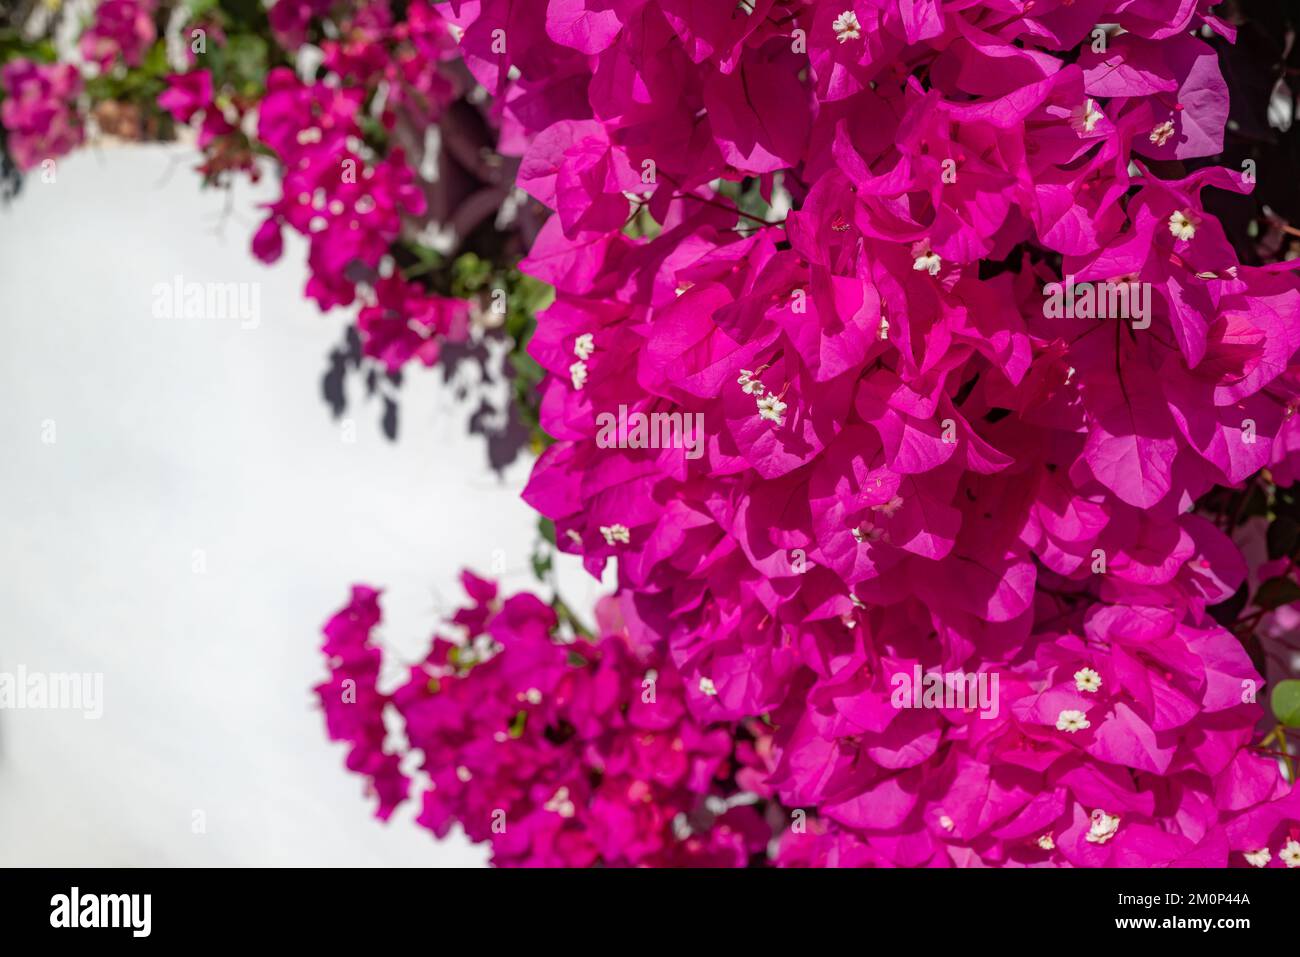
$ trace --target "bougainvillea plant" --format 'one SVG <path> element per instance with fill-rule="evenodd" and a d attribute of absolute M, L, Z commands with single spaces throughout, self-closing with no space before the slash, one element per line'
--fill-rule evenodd
<path fill-rule="evenodd" d="M 435 638 L 430 651 L 388 695 L 377 689 L 384 655 L 371 636 L 380 620 L 377 591 L 360 585 L 324 629 L 331 679 L 317 688 L 331 737 L 350 743 L 348 767 L 371 778 L 382 818 L 407 797 L 410 786 L 402 767 L 406 753 L 417 748 L 427 775 L 418 822 L 441 837 L 459 823 L 473 841 L 491 841 L 496 864 L 538 866 L 740 866 L 765 857 L 774 830 L 766 776 L 771 730 L 758 719 L 725 725 L 693 719 L 679 677 L 655 647 L 635 645 L 619 618 L 618 602 L 608 598 L 597 610 L 598 638 L 562 634 L 555 610 L 530 593 L 501 598 L 496 585 L 466 572 L 462 579 L 473 604 L 455 614 L 453 639 Z M 407 744 L 401 753 L 386 748 L 385 710 L 399 715 Z"/>
<path fill-rule="evenodd" d="M 386 4 L 292 3 L 265 8 L 256 0 L 103 0 L 63 59 L 47 37 L 59 23 L 46 7 L 14 16 L 11 28 L 0 31 L 0 102 L 9 164 L 51 182 L 57 177 L 57 159 L 92 135 L 136 139 L 192 138 L 202 158 L 198 168 L 207 184 L 226 188 L 240 176 L 257 180 L 270 161 L 281 189 L 251 241 L 252 254 L 267 264 L 281 258 L 286 230 L 304 237 L 308 251 L 306 296 L 324 310 L 343 306 L 356 316 L 330 357 L 322 391 L 336 418 L 346 412 L 344 378 L 362 376 L 369 395 L 382 403 L 382 427 L 395 439 L 402 369 L 409 363 L 440 367 L 478 405 L 473 425 L 488 438 L 491 464 L 501 469 L 528 445 L 541 449 L 534 390 L 541 372 L 524 350 L 536 311 L 550 291 L 515 269 L 541 224 L 545 211 L 516 197 L 513 162 L 495 150 L 499 129 L 457 54 L 449 22 L 422 0 L 402 5 L 400 17 Z"/>
<path fill-rule="evenodd" d="M 442 4 L 287 2 L 169 7 L 105 0 L 71 61 L 12 55 L 3 72 L 9 154 L 25 169 L 76 145 L 108 101 L 141 130 L 194 127 L 210 181 L 258 172 L 260 153 L 276 162 L 282 189 L 253 241 L 259 259 L 278 258 L 285 228 L 308 238 L 309 296 L 323 307 L 360 303 L 349 363 L 365 355 L 389 374 L 470 343 L 495 314 L 513 353 L 515 396 L 541 453 L 523 498 L 543 517 L 539 573 L 561 552 L 618 581 L 588 630 L 569 607 L 465 576 L 471 603 L 395 681 L 377 642 L 378 592 L 361 586 L 325 629 L 331 680 L 317 689 L 332 737 L 350 742 L 349 767 L 370 779 L 383 817 L 409 798 L 435 835 L 457 823 L 504 865 L 1300 866 L 1300 793 L 1294 789 L 1300 656 L 1300 280 L 1296 275 L 1295 24 L 1276 5 L 1175 0 L 737 0 L 467 0 Z M 155 69 L 173 23 L 185 63 Z M 430 232 L 457 237 L 441 252 Z"/>

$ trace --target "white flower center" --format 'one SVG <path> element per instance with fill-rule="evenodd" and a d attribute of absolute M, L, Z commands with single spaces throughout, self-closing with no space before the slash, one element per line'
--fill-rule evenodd
<path fill-rule="evenodd" d="M 616 544 L 628 544 L 630 540 L 630 529 L 626 526 L 620 523 L 616 523 L 608 526 L 600 526 L 599 530 L 608 545 L 612 546 Z"/>
<path fill-rule="evenodd" d="M 1119 816 L 1110 815 L 1101 809 L 1096 809 L 1092 812 L 1090 829 L 1086 839 L 1089 843 L 1103 844 L 1115 835 L 1119 825 Z"/>
<path fill-rule="evenodd" d="M 1084 712 L 1077 710 L 1061 710 L 1056 723 L 1056 729 L 1070 733 L 1089 728 L 1090 724 Z"/>
<path fill-rule="evenodd" d="M 838 41 L 842 44 L 848 41 L 860 38 L 861 34 L 861 25 L 853 10 L 847 10 L 838 15 L 832 26 Z"/>
<path fill-rule="evenodd" d="M 1254 851 L 1244 852 L 1244 856 L 1248 863 L 1255 867 L 1260 868 L 1267 866 L 1272 856 L 1270 851 L 1265 847 Z"/>
<path fill-rule="evenodd" d="M 914 271 L 926 271 L 932 276 L 937 276 L 941 269 L 942 265 L 942 260 L 940 256 L 933 252 L 928 251 L 915 257 L 914 262 Z"/>
<path fill-rule="evenodd" d="M 756 400 L 757 409 L 760 419 L 769 420 L 779 426 L 784 425 L 784 414 L 789 406 L 775 395 L 764 395 Z"/>
<path fill-rule="evenodd" d="M 1149 137 L 1149 141 L 1156 146 L 1163 146 L 1173 135 L 1175 131 L 1175 125 L 1172 120 L 1166 120 L 1153 128 L 1150 133 Z"/>
<path fill-rule="evenodd" d="M 1071 126 L 1078 134 L 1091 133 L 1105 115 L 1098 109 L 1094 100 L 1088 99 L 1083 105 L 1075 108 L 1071 115 Z"/>
<path fill-rule="evenodd" d="M 757 374 L 752 370 L 741 369 L 737 382 L 745 393 L 758 396 L 762 396 L 765 392 L 765 388 L 761 380 L 753 377 Z"/>
<path fill-rule="evenodd" d="M 1192 210 L 1176 210 L 1170 215 L 1168 223 L 1171 234 L 1177 239 L 1184 241 L 1190 241 L 1195 235 L 1201 220 Z"/>
<path fill-rule="evenodd" d="M 566 786 L 560 786 L 553 796 L 544 806 L 545 810 L 556 813 L 565 818 L 573 817 L 576 811 L 576 807 L 570 799 L 570 792 Z"/>
<path fill-rule="evenodd" d="M 584 386 L 588 377 L 588 370 L 585 362 L 580 360 L 573 363 L 569 368 L 572 383 L 574 390 L 581 390 Z"/>
<path fill-rule="evenodd" d="M 1074 673 L 1073 677 L 1075 679 L 1077 691 L 1095 693 L 1101 686 L 1101 678 L 1098 672 L 1089 667 L 1085 667 Z"/>
<path fill-rule="evenodd" d="M 852 534 L 856 542 L 860 544 L 878 542 L 884 537 L 885 531 L 868 520 L 864 521 L 852 529 Z"/>
<path fill-rule="evenodd" d="M 896 514 L 903 504 L 903 499 L 899 496 L 895 495 L 887 502 L 872 506 L 872 510 L 883 513 L 886 517 L 891 518 Z"/>

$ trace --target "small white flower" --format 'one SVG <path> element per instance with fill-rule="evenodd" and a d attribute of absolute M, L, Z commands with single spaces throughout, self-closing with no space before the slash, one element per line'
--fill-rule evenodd
<path fill-rule="evenodd" d="M 880 341 L 888 341 L 890 324 L 887 318 L 882 315 L 878 329 L 878 337 Z"/>
<path fill-rule="evenodd" d="M 718 693 L 714 683 L 709 677 L 701 677 L 699 681 L 699 690 L 707 696 L 716 696 Z"/>
<path fill-rule="evenodd" d="M 1096 809 L 1092 812 L 1090 829 L 1086 838 L 1087 842 L 1102 844 L 1109 840 L 1117 831 L 1120 820 L 1118 816 L 1107 814 L 1103 809 Z"/>
<path fill-rule="evenodd" d="M 1089 99 L 1082 105 L 1077 107 L 1072 111 L 1070 120 L 1071 126 L 1078 134 L 1091 133 L 1104 116 L 1097 107 L 1094 100 Z"/>
<path fill-rule="evenodd" d="M 932 276 L 937 276 L 942 266 L 942 260 L 939 255 L 929 250 L 927 243 L 923 251 L 914 252 L 914 271 L 926 271 Z"/>
<path fill-rule="evenodd" d="M 1163 146 L 1174 135 L 1175 129 L 1175 125 L 1172 120 L 1167 120 L 1152 129 L 1149 136 L 1149 141 L 1156 146 Z"/>
<path fill-rule="evenodd" d="M 576 545 L 580 547 L 582 546 L 583 542 L 581 534 L 574 529 L 568 529 L 566 532 L 566 536 Z"/>
<path fill-rule="evenodd" d="M 574 345 L 574 353 L 579 359 L 584 360 L 588 359 L 594 351 L 594 336 L 590 333 L 586 333 L 576 337 Z"/>
<path fill-rule="evenodd" d="M 1189 242 L 1195 235 L 1201 220 L 1192 210 L 1176 210 L 1169 217 L 1169 228 L 1172 235 L 1177 239 Z"/>
<path fill-rule="evenodd" d="M 628 527 L 619 523 L 608 526 L 600 526 L 599 530 L 608 545 L 612 546 L 616 544 L 628 544 L 630 540 L 630 531 Z"/>
<path fill-rule="evenodd" d="M 765 392 L 765 388 L 762 382 L 754 377 L 756 373 L 752 370 L 748 370 L 742 369 L 738 378 L 737 382 L 745 393 L 758 396 L 762 396 Z"/>
<path fill-rule="evenodd" d="M 561 786 L 544 806 L 545 810 L 556 813 L 565 818 L 573 817 L 576 811 L 576 807 L 569 797 L 570 793 L 566 786 Z"/>
<path fill-rule="evenodd" d="M 457 778 L 463 783 L 469 782 L 472 778 L 472 774 L 467 767 L 461 765 L 456 768 L 455 771 Z"/>
<path fill-rule="evenodd" d="M 525 695 L 525 699 L 531 704 L 536 705 L 541 703 L 543 696 L 539 689 L 534 687 L 528 689 Z"/>
<path fill-rule="evenodd" d="M 588 377 L 588 372 L 586 363 L 580 360 L 573 363 L 569 368 L 572 383 L 574 390 L 581 390 L 584 386 Z"/>
<path fill-rule="evenodd" d="M 842 44 L 850 40 L 860 39 L 861 33 L 861 25 L 854 11 L 846 10 L 839 14 L 831 26 L 837 38 L 838 42 Z"/>
<path fill-rule="evenodd" d="M 471 644 L 471 651 L 474 658 L 479 661 L 484 661 L 492 657 L 497 653 L 498 647 L 491 635 L 483 634 L 474 638 Z"/>
<path fill-rule="evenodd" d="M 1260 868 L 1267 866 L 1272 856 L 1270 851 L 1265 847 L 1254 851 L 1244 852 L 1244 856 L 1248 863 L 1255 867 Z"/>
<path fill-rule="evenodd" d="M 1073 677 L 1075 679 L 1077 691 L 1095 693 L 1101 686 L 1101 677 L 1098 672 L 1089 667 L 1085 667 L 1074 673 Z"/>
<path fill-rule="evenodd" d="M 773 422 L 778 426 L 784 425 L 784 414 L 789 406 L 775 395 L 764 395 L 756 400 L 759 417 Z"/>
<path fill-rule="evenodd" d="M 900 496 L 895 495 L 887 502 L 872 506 L 872 510 L 883 513 L 887 518 L 892 518 L 903 505 L 903 500 Z"/>
<path fill-rule="evenodd" d="M 1288 868 L 1293 868 L 1300 867 L 1300 842 L 1290 838 L 1285 846 L 1279 853 L 1280 859 L 1285 863 Z"/>
<path fill-rule="evenodd" d="M 1041 849 L 1049 851 L 1055 849 L 1055 844 L 1052 835 L 1049 833 L 1045 833 L 1037 838 L 1037 844 Z"/>
<path fill-rule="evenodd" d="M 1056 723 L 1056 729 L 1070 733 L 1089 728 L 1090 724 L 1084 712 L 1076 710 L 1061 710 Z"/>
<path fill-rule="evenodd" d="M 944 814 L 939 817 L 938 822 L 942 828 L 948 831 L 952 831 L 955 826 L 955 822 L 948 815 Z"/>
<path fill-rule="evenodd" d="M 870 542 L 873 543 L 881 540 L 884 536 L 884 530 L 876 526 L 867 520 L 852 529 L 852 533 L 855 541 L 861 544 Z"/>

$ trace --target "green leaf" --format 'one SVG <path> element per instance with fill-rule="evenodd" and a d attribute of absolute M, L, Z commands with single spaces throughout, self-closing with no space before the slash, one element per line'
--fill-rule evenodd
<path fill-rule="evenodd" d="M 538 529 L 544 540 L 552 545 L 556 545 L 556 532 L 554 522 L 546 518 L 540 518 L 538 524 Z"/>
<path fill-rule="evenodd" d="M 466 252 L 456 258 L 452 263 L 453 293 L 459 297 L 467 297 L 483 288 L 491 278 L 492 264 L 472 252 Z"/>
<path fill-rule="evenodd" d="M 386 152 L 386 146 L 388 139 L 388 131 L 384 126 L 381 119 L 366 111 L 356 117 L 357 123 L 366 142 L 374 147 L 377 153 Z"/>
<path fill-rule="evenodd" d="M 555 300 L 555 288 L 526 274 L 518 274 L 517 294 L 524 306 L 531 314 L 549 307 Z"/>
<path fill-rule="evenodd" d="M 1289 727 L 1300 727 L 1300 680 L 1288 679 L 1279 682 L 1273 689 L 1271 696 L 1271 706 L 1273 713 L 1281 723 Z"/>
<path fill-rule="evenodd" d="M 159 40 L 151 47 L 143 61 L 141 67 L 145 73 L 155 77 L 162 77 L 171 72 L 168 65 L 165 41 Z"/>
<path fill-rule="evenodd" d="M 542 379 L 545 372 L 532 356 L 524 352 L 513 352 L 509 357 L 517 375 L 529 383 L 539 383 Z"/>
<path fill-rule="evenodd" d="M 262 37 L 251 34 L 238 34 L 229 38 L 227 42 L 227 52 L 233 77 L 236 82 L 260 81 L 267 71 L 267 43 Z"/>
<path fill-rule="evenodd" d="M 543 555 L 540 551 L 535 551 L 531 557 L 531 562 L 533 574 L 537 581 L 542 582 L 546 582 L 553 567 L 552 557 L 548 554 Z"/>
<path fill-rule="evenodd" d="M 1300 585 L 1289 577 L 1279 576 L 1270 579 L 1261 584 L 1253 599 L 1255 605 L 1264 610 L 1272 610 L 1291 603 L 1300 600 Z"/>

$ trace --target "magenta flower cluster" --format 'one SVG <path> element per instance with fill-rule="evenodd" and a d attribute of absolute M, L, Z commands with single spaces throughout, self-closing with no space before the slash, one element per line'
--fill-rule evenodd
<path fill-rule="evenodd" d="M 284 67 L 272 70 L 259 112 L 257 137 L 274 151 L 283 166 L 282 197 L 270 206 L 268 217 L 253 240 L 254 254 L 267 263 L 279 258 L 282 248 L 281 229 L 287 225 L 310 240 L 308 295 L 324 310 L 353 303 L 362 282 L 365 297 L 357 324 L 365 352 L 394 371 L 414 357 L 431 366 L 437 359 L 443 339 L 463 340 L 470 320 L 468 303 L 431 294 L 395 272 L 381 277 L 381 262 L 402 232 L 404 219 L 426 213 L 426 200 L 400 146 L 379 157 L 362 148 L 361 111 L 372 91 L 382 85 L 387 92 L 380 121 L 391 130 L 399 112 L 423 127 L 436 120 L 456 90 L 438 67 L 455 51 L 446 24 L 428 4 L 415 0 L 404 23 L 393 25 L 387 4 L 367 4 L 345 26 L 344 39 L 325 43 L 322 62 L 329 78 L 306 83 Z M 301 43 L 299 18 L 311 19 L 313 5 L 280 3 L 272 7 L 272 23 L 284 43 Z"/>
<path fill-rule="evenodd" d="M 391 132 L 399 115 L 421 128 L 437 120 L 457 91 L 440 67 L 456 51 L 446 24 L 428 4 L 415 0 L 402 23 L 394 25 L 387 3 L 366 4 L 342 24 L 343 38 L 323 43 L 320 77 L 307 82 L 285 66 L 272 69 L 256 117 L 257 140 L 275 154 L 282 168 L 280 198 L 269 204 L 267 217 L 253 238 L 252 251 L 262 262 L 275 262 L 283 253 L 285 227 L 305 237 L 309 243 L 307 296 L 325 310 L 362 300 L 357 325 L 365 352 L 394 372 L 414 357 L 431 366 L 438 358 L 441 341 L 466 338 L 470 306 L 462 301 L 434 295 L 395 272 L 384 275 L 384 260 L 408 221 L 426 214 L 426 199 L 400 145 L 380 155 L 365 145 L 361 123 L 371 96 L 382 86 L 385 92 L 379 123 Z M 200 69 L 172 76 L 158 103 L 186 124 L 202 113 L 199 146 L 206 149 L 218 136 L 233 132 L 243 116 L 228 118 L 216 104 L 210 70 Z M 271 23 L 278 38 L 292 49 L 304 43 L 302 31 L 319 4 L 278 3 L 271 8 Z"/>
<path fill-rule="evenodd" d="M 76 105 L 84 83 L 76 65 L 69 63 L 41 64 L 20 56 L 0 67 L 0 84 L 4 94 L 0 117 L 7 134 L 9 152 L 20 170 L 29 170 L 69 152 L 84 142 L 84 126 Z M 90 23 L 80 37 L 79 49 L 84 60 L 102 72 L 120 63 L 138 68 L 144 53 L 157 37 L 153 19 L 155 0 L 104 0 L 95 7 Z"/>
<path fill-rule="evenodd" d="M 350 603 L 327 622 L 325 651 L 331 662 L 331 679 L 317 688 L 332 738 L 350 743 L 348 767 L 370 779 L 384 819 L 409 795 L 408 771 L 424 778 L 418 822 L 442 838 L 458 823 L 474 841 L 490 842 L 494 864 L 510 866 L 743 866 L 765 855 L 773 832 L 762 811 L 763 757 L 769 738 L 758 721 L 743 728 L 701 724 L 690 716 L 678 677 L 653 649 L 631 644 L 612 600 L 597 611 L 602 637 L 595 641 L 558 641 L 556 612 L 529 593 L 500 599 L 496 585 L 466 572 L 462 579 L 473 603 L 455 615 L 456 640 L 435 637 L 427 657 L 410 668 L 390 694 L 378 690 L 383 655 L 371 637 L 380 620 L 377 591 L 355 585 Z M 405 744 L 385 750 L 385 708 L 397 714 Z M 418 766 L 403 769 L 413 748 L 424 755 Z"/>
<path fill-rule="evenodd" d="M 401 228 L 401 215 L 423 212 L 423 199 L 400 152 L 372 164 L 355 149 L 358 137 L 356 118 L 364 99 L 363 90 L 302 82 L 287 68 L 276 68 L 269 76 L 267 93 L 259 108 L 258 138 L 273 150 L 283 164 L 282 197 L 270 206 L 270 214 L 254 240 L 254 250 L 267 262 L 278 257 L 281 248 L 280 229 L 286 225 L 310 239 L 308 294 L 324 309 L 353 303 L 357 283 L 347 269 L 354 264 L 374 270 Z"/>
<path fill-rule="evenodd" d="M 775 727 L 771 784 L 784 806 L 816 815 L 805 832 L 789 834 L 791 853 L 813 863 L 911 865 L 1300 865 L 1300 818 L 1274 760 L 1251 749 L 1262 681 L 1238 640 L 1206 614 L 1247 576 L 1240 548 L 1193 507 L 1202 494 L 1271 467 L 1294 468 L 1298 283 L 1290 270 L 1244 266 L 1203 201 L 1206 190 L 1250 191 L 1252 173 L 1202 164 L 1171 178 L 1166 171 L 1221 150 L 1228 95 L 1207 34 L 1232 35 L 1205 2 L 901 3 L 893 0 L 700 4 L 670 0 L 553 0 L 548 4 L 452 3 L 467 66 L 500 103 L 504 141 L 521 144 L 520 186 L 554 211 L 522 268 L 558 290 L 529 350 L 546 369 L 541 424 L 558 441 L 538 463 L 524 498 L 555 523 L 558 544 L 598 573 L 615 558 L 624 617 L 636 641 L 666 649 L 696 720 L 730 722 L 766 715 Z M 703 454 L 669 443 L 598 441 L 600 415 L 622 407 L 649 415 L 703 415 Z M 900 708 L 893 696 L 896 675 L 958 672 L 997 690 L 995 707 Z M 1051 283 L 1098 290 L 1090 307 L 1049 307 Z M 767 211 L 736 210 L 726 183 L 758 181 Z M 1104 291 L 1132 292 L 1132 316 L 1095 308 Z"/>
<path fill-rule="evenodd" d="M 540 425 L 551 438 L 523 496 L 553 527 L 555 544 L 599 576 L 613 559 L 619 591 L 597 609 L 597 640 L 566 639 L 550 606 L 466 575 L 473 604 L 395 686 L 384 682 L 377 591 L 362 587 L 325 628 L 332 679 L 318 689 L 332 737 L 350 743 L 348 766 L 371 780 L 383 818 L 419 788 L 420 822 L 440 836 L 457 822 L 501 864 L 1300 867 L 1300 797 L 1259 737 L 1266 684 L 1223 609 L 1255 596 L 1257 632 L 1273 640 L 1300 622 L 1295 543 L 1275 554 L 1259 523 L 1216 522 L 1206 498 L 1258 482 L 1276 489 L 1300 478 L 1300 283 L 1292 263 L 1244 263 L 1213 210 L 1253 190 L 1256 169 L 1220 166 L 1230 102 L 1216 47 L 1235 41 L 1233 27 L 1198 0 L 412 0 L 396 23 L 388 4 L 279 0 L 267 12 L 285 62 L 319 39 L 318 69 L 270 69 L 260 101 L 197 69 L 173 76 L 158 103 L 182 124 L 201 119 L 200 143 L 218 169 L 253 169 L 253 142 L 279 159 L 283 184 L 252 244 L 260 260 L 280 257 L 286 227 L 308 243 L 308 295 L 324 309 L 359 303 L 362 348 L 393 372 L 413 358 L 432 365 L 444 340 L 465 338 L 472 310 L 394 269 L 393 250 L 432 206 L 403 145 L 449 116 L 461 95 L 490 105 L 494 170 L 518 168 L 510 207 L 551 211 L 520 269 L 556 291 L 527 347 L 542 370 Z M 0 72 L 10 153 L 26 169 L 81 142 L 76 68 L 14 60 Z M 155 39 L 151 1 L 104 0 L 80 48 L 101 69 L 137 63 Z M 1280 600 L 1258 601 L 1266 579 Z"/>
<path fill-rule="evenodd" d="M 131 68 L 140 66 L 145 53 L 153 43 L 158 34 L 153 19 L 157 0 L 102 0 L 95 8 L 92 20 L 80 37 L 79 49 L 86 61 L 106 70 L 120 62 Z"/>
<path fill-rule="evenodd" d="M 0 106 L 0 122 L 5 126 L 9 151 L 19 169 L 31 170 L 46 160 L 60 157 L 83 143 L 84 130 L 75 110 L 75 101 L 82 88 L 81 76 L 71 64 L 41 64 L 19 57 L 0 67 L 0 84 L 3 88 L 4 99 Z"/>

